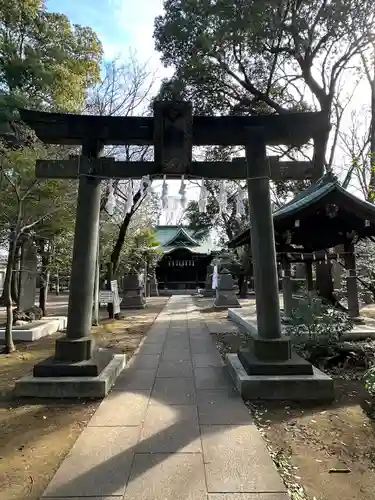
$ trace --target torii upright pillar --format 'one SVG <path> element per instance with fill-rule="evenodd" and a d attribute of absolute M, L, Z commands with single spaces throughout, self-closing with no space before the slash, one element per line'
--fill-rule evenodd
<path fill-rule="evenodd" d="M 92 310 L 97 251 L 97 244 L 99 233 L 99 226 L 101 191 L 100 178 L 84 175 L 79 177 L 79 182 L 73 254 L 69 295 L 68 316 L 66 336 L 56 341 L 55 352 L 55 357 L 35 365 L 33 372 L 35 377 L 72 376 L 97 376 L 100 371 L 98 365 L 92 358 L 92 338 L 90 333 L 92 324 Z M 98 140 L 88 140 L 82 146 L 82 156 L 88 160 L 95 160 L 100 156 L 103 146 Z"/>
<path fill-rule="evenodd" d="M 248 185 L 252 254 L 254 265 L 257 325 L 256 329 L 250 332 L 249 339 L 249 348 L 238 351 L 238 356 L 248 375 L 270 377 L 274 376 L 303 375 L 313 376 L 313 369 L 312 365 L 295 354 L 291 347 L 291 339 L 282 333 L 280 311 L 276 254 L 270 194 L 270 174 L 266 156 L 266 146 L 263 129 L 248 129 L 248 137 L 246 145 L 246 154 L 248 169 Z M 258 397 L 265 396 L 268 400 L 269 392 L 273 392 L 272 380 L 265 379 L 267 389 L 263 387 Z M 253 391 L 257 387 L 259 381 L 249 381 Z"/>

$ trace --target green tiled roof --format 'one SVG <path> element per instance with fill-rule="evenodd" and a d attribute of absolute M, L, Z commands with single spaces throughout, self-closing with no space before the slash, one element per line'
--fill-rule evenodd
<path fill-rule="evenodd" d="M 288 203 L 282 207 L 278 209 L 273 213 L 274 221 L 297 212 L 324 197 L 331 191 L 340 186 L 334 181 L 325 181 L 323 177 L 320 181 L 299 193 Z"/>
<path fill-rule="evenodd" d="M 375 206 L 368 202 L 360 199 L 343 188 L 339 183 L 335 177 L 330 174 L 326 174 L 313 185 L 297 194 L 292 200 L 273 212 L 273 218 L 275 227 L 277 230 L 277 223 L 281 222 L 289 217 L 294 217 L 298 218 L 302 211 L 323 199 L 332 192 L 340 194 L 342 200 L 350 202 L 351 210 L 359 212 L 361 218 L 365 216 L 375 222 Z M 234 247 L 248 239 L 250 226 L 229 243 L 229 247 Z"/>
<path fill-rule="evenodd" d="M 218 249 L 208 240 L 197 241 L 194 231 L 186 227 L 180 226 L 156 226 L 154 229 L 156 235 L 156 239 L 159 243 L 159 247 L 166 253 L 170 252 L 178 248 L 188 248 L 192 253 L 208 254 Z M 173 240 L 177 239 L 181 243 L 173 245 Z"/>

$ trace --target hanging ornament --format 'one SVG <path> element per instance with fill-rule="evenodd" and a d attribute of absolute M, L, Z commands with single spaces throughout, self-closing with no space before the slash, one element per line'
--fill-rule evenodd
<path fill-rule="evenodd" d="M 145 193 L 146 195 L 151 185 L 151 181 L 149 176 L 142 176 L 140 184 L 140 194 L 142 198 Z"/>
<path fill-rule="evenodd" d="M 202 181 L 201 187 L 198 204 L 198 208 L 200 213 L 206 213 L 207 209 L 207 202 L 208 194 L 203 178 Z"/>
<path fill-rule="evenodd" d="M 241 188 L 238 192 L 237 196 L 236 205 L 236 216 L 239 218 L 245 214 L 244 199 L 244 195 L 242 190 Z"/>
<path fill-rule="evenodd" d="M 132 182 L 133 181 L 129 180 L 126 191 L 126 197 L 125 212 L 126 214 L 130 212 L 132 208 L 133 204 L 133 189 Z"/>
<path fill-rule="evenodd" d="M 168 205 L 168 185 L 166 181 L 166 176 L 165 174 L 163 178 L 162 193 L 162 205 L 163 209 L 166 209 Z"/>
<path fill-rule="evenodd" d="M 186 190 L 186 185 L 184 180 L 184 176 L 182 176 L 181 181 L 180 189 L 179 190 L 179 194 L 181 197 L 180 201 L 181 207 L 184 211 L 185 210 L 187 205 Z"/>
<path fill-rule="evenodd" d="M 225 186 L 224 181 L 220 181 L 219 198 L 219 207 L 220 213 L 223 212 L 225 212 L 227 207 L 227 194 L 225 190 Z"/>
<path fill-rule="evenodd" d="M 108 198 L 106 204 L 106 210 L 108 214 L 112 216 L 114 212 L 116 205 L 116 198 L 114 194 L 113 181 L 111 180 L 109 181 L 108 190 Z"/>

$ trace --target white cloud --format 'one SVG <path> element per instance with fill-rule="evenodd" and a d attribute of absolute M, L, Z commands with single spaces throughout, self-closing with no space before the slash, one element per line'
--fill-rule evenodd
<path fill-rule="evenodd" d="M 127 59 L 131 51 L 141 63 L 147 63 L 148 70 L 154 75 L 155 80 L 155 86 L 159 86 L 161 79 L 172 75 L 173 71 L 171 68 L 165 68 L 160 61 L 160 57 L 154 48 L 153 34 L 155 17 L 163 13 L 163 0 L 107 0 L 109 5 L 114 11 L 114 17 L 116 24 L 115 32 L 119 33 L 118 42 L 114 42 L 104 33 L 100 35 L 103 45 L 105 57 L 111 59 L 118 57 L 121 59 Z"/>

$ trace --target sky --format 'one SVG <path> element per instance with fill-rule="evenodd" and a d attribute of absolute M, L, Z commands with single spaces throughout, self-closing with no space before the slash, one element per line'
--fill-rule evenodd
<path fill-rule="evenodd" d="M 104 59 L 111 60 L 118 58 L 126 61 L 130 53 L 135 53 L 137 60 L 141 63 L 147 63 L 148 70 L 155 79 L 155 93 L 158 88 L 161 79 L 172 74 L 172 70 L 164 67 L 160 61 L 159 54 L 154 50 L 153 29 L 155 17 L 163 13 L 163 0 L 46 0 L 46 6 L 49 11 L 62 13 L 66 15 L 72 23 L 89 26 L 96 32 L 102 43 L 104 51 Z M 181 184 L 177 181 L 169 181 L 169 195 L 177 196 Z M 188 199 L 196 199 L 199 195 L 199 190 L 189 185 L 187 193 Z M 161 190 L 161 183 L 155 183 L 155 190 Z"/>
<path fill-rule="evenodd" d="M 163 0 L 47 0 L 46 5 L 48 10 L 65 14 L 72 23 L 90 26 L 97 33 L 102 42 L 105 57 L 110 60 L 118 56 L 126 57 L 130 50 L 135 50 L 139 59 L 145 62 L 149 60 L 153 68 L 162 69 L 158 56 L 154 49 L 154 43 L 152 38 L 154 18 L 163 12 Z"/>

